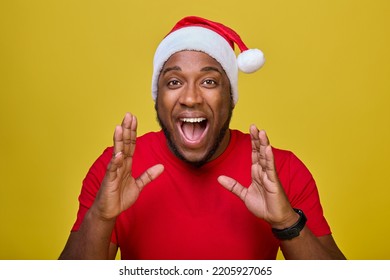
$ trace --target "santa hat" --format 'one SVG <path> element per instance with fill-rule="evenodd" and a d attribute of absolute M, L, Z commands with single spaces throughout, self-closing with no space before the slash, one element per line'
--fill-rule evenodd
<path fill-rule="evenodd" d="M 153 100 L 156 100 L 158 89 L 158 79 L 161 71 L 166 61 L 174 54 L 180 51 L 188 50 L 199 51 L 206 53 L 218 61 L 226 73 L 231 85 L 231 90 L 234 103 L 236 105 L 238 98 L 238 69 L 245 73 L 251 73 L 257 71 L 265 62 L 263 54 L 259 49 L 248 49 L 237 33 L 230 28 L 220 23 L 215 22 L 199 17 L 191 16 L 181 19 L 161 42 L 156 50 L 153 63 L 154 67 L 152 79 L 152 92 Z M 241 51 L 237 58 L 234 50 L 235 43 Z"/>

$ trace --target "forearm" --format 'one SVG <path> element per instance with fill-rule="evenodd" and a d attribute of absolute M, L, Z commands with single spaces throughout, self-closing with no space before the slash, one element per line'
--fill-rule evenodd
<path fill-rule="evenodd" d="M 333 239 L 330 235 L 318 238 L 305 226 L 298 237 L 294 238 L 290 240 L 285 240 L 281 242 L 281 249 L 283 253 L 285 259 L 306 260 L 322 260 L 341 259 L 345 259 L 344 255 L 341 252 L 338 248 Z"/>
<path fill-rule="evenodd" d="M 96 215 L 94 213 L 92 207 L 86 214 L 79 230 L 76 232 L 71 233 L 67 243 L 59 259 L 107 259 L 111 258 L 109 252 L 111 236 L 115 224 L 115 220 L 102 220 Z"/>

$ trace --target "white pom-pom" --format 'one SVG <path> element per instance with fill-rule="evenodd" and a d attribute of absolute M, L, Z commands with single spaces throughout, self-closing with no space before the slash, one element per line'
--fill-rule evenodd
<path fill-rule="evenodd" d="M 239 54 L 237 60 L 238 67 L 242 72 L 247 73 L 251 73 L 256 71 L 262 67 L 265 61 L 264 57 L 263 52 L 257 49 L 249 49 Z"/>

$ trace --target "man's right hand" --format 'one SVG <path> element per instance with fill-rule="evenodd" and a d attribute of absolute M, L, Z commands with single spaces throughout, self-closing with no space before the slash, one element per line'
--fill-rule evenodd
<path fill-rule="evenodd" d="M 136 139 L 137 121 L 136 117 L 129 113 L 127 113 L 124 118 L 121 125 L 115 128 L 114 137 L 114 149 L 113 156 L 107 168 L 106 174 L 103 180 L 95 201 L 90 210 L 99 218 L 106 221 L 115 220 L 118 215 L 123 211 L 129 208 L 135 202 L 143 188 L 146 185 L 159 176 L 163 171 L 164 167 L 160 164 L 151 167 L 145 171 L 142 175 L 137 178 L 132 177 L 132 166 L 133 156 L 136 145 Z"/>

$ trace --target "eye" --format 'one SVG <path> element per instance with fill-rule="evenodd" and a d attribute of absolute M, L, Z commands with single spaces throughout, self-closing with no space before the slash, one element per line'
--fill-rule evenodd
<path fill-rule="evenodd" d="M 176 79 L 171 79 L 173 80 L 169 80 L 167 84 L 168 87 L 171 88 L 178 88 L 181 84 L 181 82 L 180 81 Z"/>
<path fill-rule="evenodd" d="M 208 87 L 215 87 L 217 85 L 217 81 L 216 81 L 212 79 L 206 79 L 201 83 L 204 85 Z"/>

